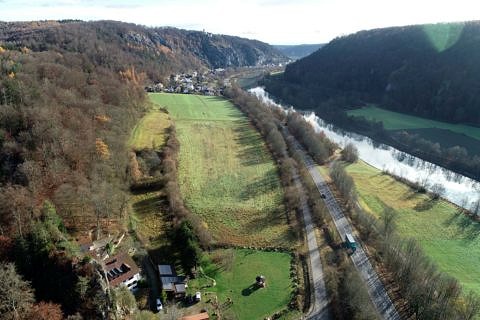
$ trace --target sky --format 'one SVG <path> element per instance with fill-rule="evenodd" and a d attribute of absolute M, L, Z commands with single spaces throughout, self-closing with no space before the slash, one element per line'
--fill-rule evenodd
<path fill-rule="evenodd" d="M 234 35 L 263 41 L 272 44 L 325 43 L 336 37 L 362 30 L 382 27 L 429 23 L 475 20 L 480 20 L 480 1 L 476 0 L 337 0 L 181 0 L 140 0 L 136 1 L 120 0 L 0 0 L 0 21 L 19 21 L 65 19 L 98 20 L 114 20 L 134 23 L 149 26 L 171 26 L 184 29 L 199 30 L 215 33 Z"/>

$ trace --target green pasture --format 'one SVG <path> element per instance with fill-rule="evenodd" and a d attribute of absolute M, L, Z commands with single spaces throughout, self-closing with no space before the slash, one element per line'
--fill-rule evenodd
<path fill-rule="evenodd" d="M 462 134 L 480 140 L 480 128 L 461 124 L 452 124 L 405 114 L 382 109 L 372 105 L 367 107 L 348 111 L 348 115 L 353 116 L 362 116 L 369 120 L 382 122 L 385 129 L 390 130 L 413 129 L 432 128 L 445 129 L 453 132 Z"/>
<path fill-rule="evenodd" d="M 480 261 L 480 223 L 474 221 L 465 215 L 455 206 L 445 200 L 431 200 L 428 195 L 416 193 L 413 189 L 363 162 L 359 161 L 346 167 L 347 172 L 353 177 L 359 196 L 360 204 L 368 211 L 378 217 L 386 205 L 392 207 L 398 212 L 397 223 L 397 230 L 400 235 L 417 239 L 429 257 L 445 272 L 458 279 L 464 288 L 480 294 L 480 281 L 476 273 L 477 268 Z"/>
<path fill-rule="evenodd" d="M 177 136 L 180 142 L 179 169 L 179 181 L 182 195 L 188 208 L 203 219 L 217 242 L 239 245 L 272 246 L 271 245 L 288 247 L 292 245 L 285 216 L 285 210 L 283 206 L 283 190 L 280 184 L 276 166 L 261 137 L 243 114 L 228 101 L 219 97 L 160 93 L 150 95 L 152 102 L 167 109 L 176 126 Z"/>

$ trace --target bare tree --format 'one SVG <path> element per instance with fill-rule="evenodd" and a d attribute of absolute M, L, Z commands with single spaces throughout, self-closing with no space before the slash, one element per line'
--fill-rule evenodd
<path fill-rule="evenodd" d="M 386 206 L 388 207 L 385 207 L 381 215 L 381 220 L 383 223 L 383 233 L 386 238 L 387 238 L 392 234 L 395 229 L 396 225 L 396 221 L 397 213 L 393 208 Z"/>
<path fill-rule="evenodd" d="M 12 263 L 0 263 L 0 283 L 2 284 L 0 287 L 0 313 L 3 319 L 23 319 L 30 309 L 35 300 L 34 295 L 29 282 L 23 280 L 21 276 L 17 274 L 15 267 Z"/>
<path fill-rule="evenodd" d="M 358 155 L 358 150 L 352 143 L 348 143 L 341 152 L 343 160 L 348 162 L 353 163 L 357 161 L 359 156 Z"/>

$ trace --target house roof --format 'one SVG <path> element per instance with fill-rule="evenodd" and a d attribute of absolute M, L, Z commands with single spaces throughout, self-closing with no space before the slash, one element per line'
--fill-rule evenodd
<path fill-rule="evenodd" d="M 185 316 L 180 319 L 182 320 L 208 320 L 209 318 L 209 317 L 208 313 L 205 312 L 194 315 L 189 316 Z"/>
<path fill-rule="evenodd" d="M 163 290 L 169 291 L 173 291 L 177 289 L 176 288 L 175 285 L 180 284 L 184 284 L 185 282 L 185 277 L 181 276 L 162 276 L 160 278 L 162 285 Z"/>
<path fill-rule="evenodd" d="M 171 266 L 172 265 L 158 265 L 158 269 L 159 269 L 160 276 L 166 276 L 175 275 L 175 274 Z"/>
<path fill-rule="evenodd" d="M 178 293 L 186 293 L 186 287 L 184 283 L 178 283 L 176 284 L 175 285 L 175 292 Z"/>
<path fill-rule="evenodd" d="M 138 267 L 132 259 L 127 253 L 122 253 L 105 260 L 105 266 L 107 273 L 107 275 L 110 285 L 114 287 L 127 280 L 135 275 L 139 273 L 140 269 Z"/>

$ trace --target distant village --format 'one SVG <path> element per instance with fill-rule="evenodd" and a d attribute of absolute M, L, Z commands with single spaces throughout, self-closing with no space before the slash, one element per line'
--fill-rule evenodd
<path fill-rule="evenodd" d="M 145 87 L 146 92 L 165 92 L 172 93 L 195 94 L 200 94 L 212 96 L 218 95 L 222 95 L 225 88 L 225 84 L 222 79 L 224 78 L 225 73 L 225 69 L 221 68 L 206 71 L 202 73 L 196 71 L 189 73 L 183 73 L 172 75 L 169 78 L 168 83 L 165 84 L 161 82 Z"/>

